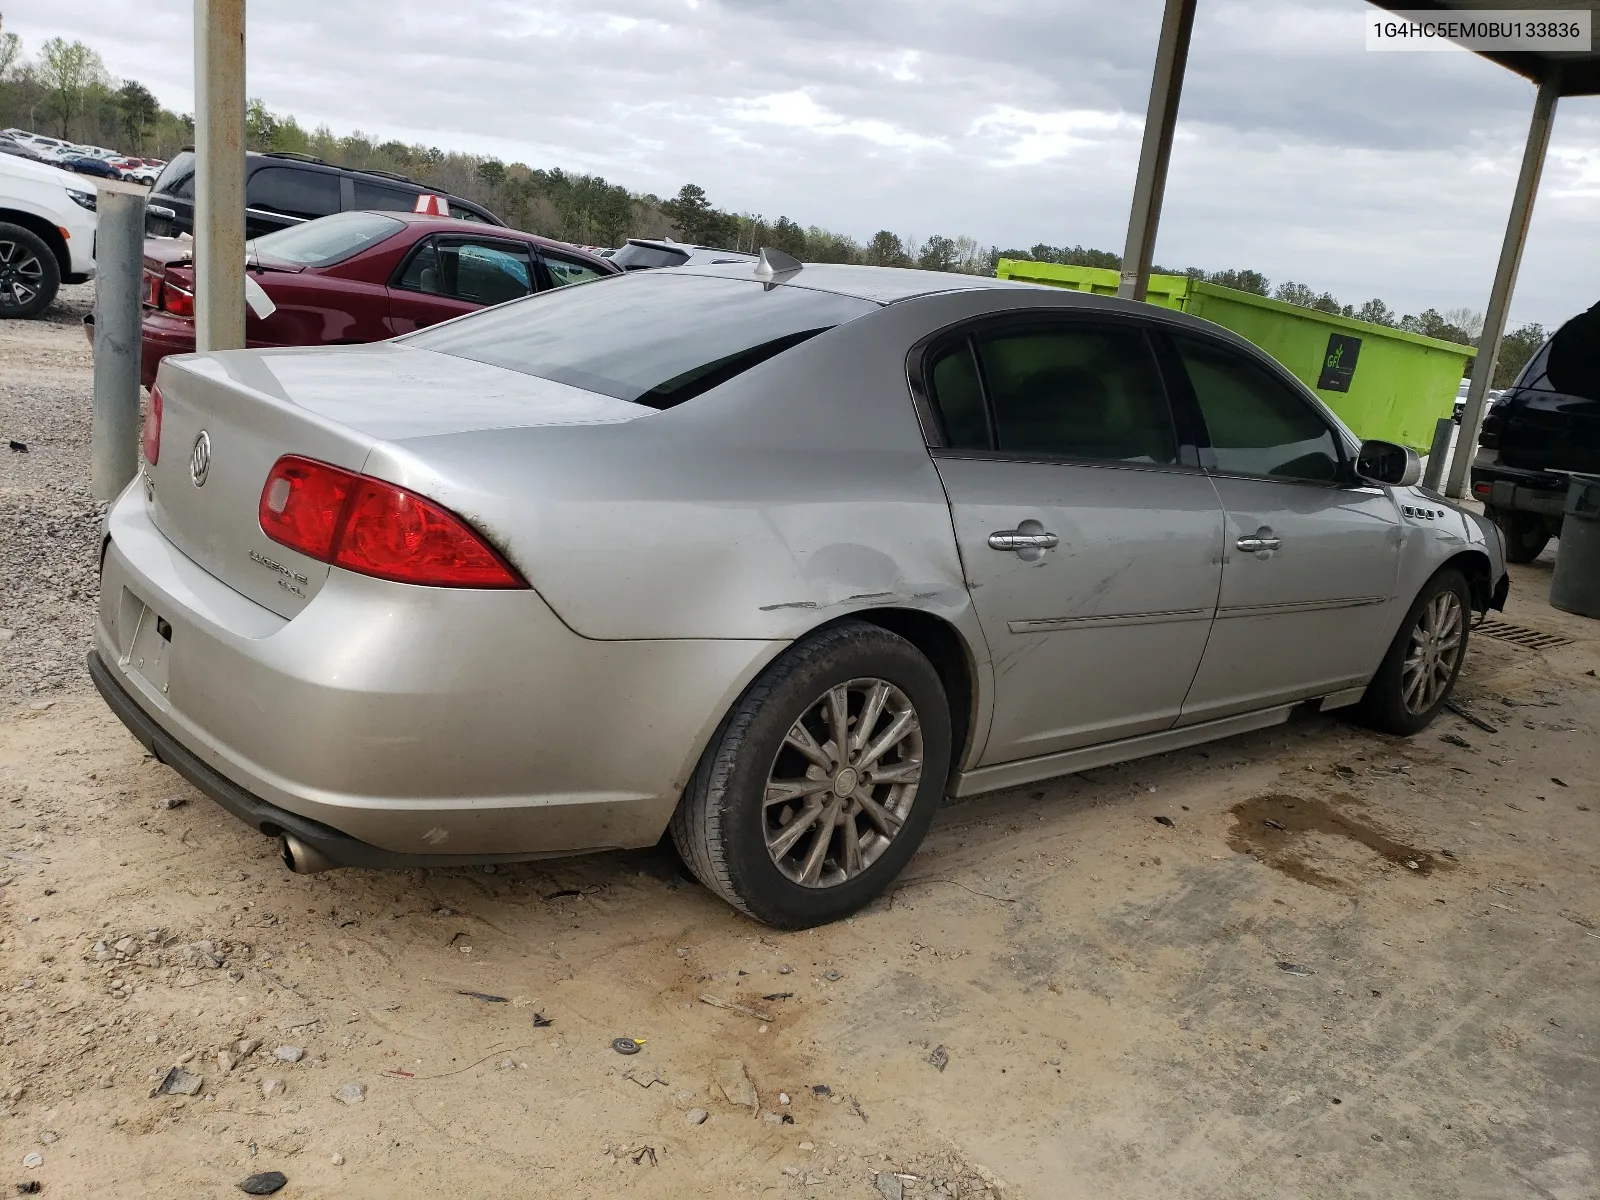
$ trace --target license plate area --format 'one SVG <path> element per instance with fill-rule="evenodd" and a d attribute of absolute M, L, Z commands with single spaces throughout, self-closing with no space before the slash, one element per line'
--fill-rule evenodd
<path fill-rule="evenodd" d="M 154 689 L 164 694 L 168 691 L 172 629 L 170 623 L 150 607 L 129 594 L 127 598 L 133 602 L 127 607 L 134 609 L 132 632 L 122 664 L 126 669 L 138 675 Z"/>

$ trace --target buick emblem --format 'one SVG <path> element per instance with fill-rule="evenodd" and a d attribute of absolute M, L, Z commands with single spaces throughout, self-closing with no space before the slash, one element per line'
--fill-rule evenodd
<path fill-rule="evenodd" d="M 209 472 L 211 448 L 209 434 L 203 429 L 195 440 L 190 458 L 189 468 L 192 481 L 197 488 L 205 484 Z"/>

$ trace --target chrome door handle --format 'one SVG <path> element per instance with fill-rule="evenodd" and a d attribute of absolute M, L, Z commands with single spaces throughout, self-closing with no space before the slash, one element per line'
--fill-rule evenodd
<path fill-rule="evenodd" d="M 1028 549 L 1053 549 L 1059 545 L 1059 538 L 1056 534 L 1048 532 L 1025 532 L 1019 529 L 991 533 L 988 538 L 990 548 L 1000 551 L 1016 551 Z"/>
<path fill-rule="evenodd" d="M 1281 545 L 1281 540 L 1274 536 L 1257 534 L 1241 536 L 1236 542 L 1237 549 L 1246 553 L 1259 553 L 1277 551 Z"/>

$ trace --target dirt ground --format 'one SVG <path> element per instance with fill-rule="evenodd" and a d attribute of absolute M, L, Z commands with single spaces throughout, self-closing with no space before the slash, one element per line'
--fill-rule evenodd
<path fill-rule="evenodd" d="M 47 1197 L 228 1197 L 253 1172 L 283 1171 L 282 1197 L 808 1196 L 823 1197 L 1594 1197 L 1600 1189 L 1600 766 L 1600 626 L 1546 607 L 1551 557 L 1516 571 L 1508 620 L 1573 639 L 1542 651 L 1479 635 L 1457 694 L 1495 733 L 1451 715 L 1411 741 L 1381 738 L 1324 715 L 1210 746 L 947 807 L 893 895 L 840 926 L 788 936 L 754 926 L 686 880 L 662 850 L 499 869 L 290 875 L 272 847 L 149 758 L 98 700 L 80 669 L 90 621 L 72 529 L 81 524 L 88 394 L 81 332 L 61 321 L 0 328 L 0 432 L 33 445 L 0 463 L 0 512 L 27 514 L 28 531 L 6 551 L 0 663 L 0 1186 L 39 1180 Z M 742 1085 L 734 1059 L 749 1077 L 756 1107 L 731 1104 Z M 619 1036 L 644 1042 L 628 1057 L 611 1048 Z M 152 1096 L 165 1079 L 195 1091 Z"/>

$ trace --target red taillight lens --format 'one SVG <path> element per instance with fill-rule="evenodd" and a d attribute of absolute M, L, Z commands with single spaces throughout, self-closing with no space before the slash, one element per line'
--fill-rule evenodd
<path fill-rule="evenodd" d="M 1485 482 L 1481 482 L 1473 485 L 1472 490 L 1475 495 L 1486 498 L 1492 495 L 1492 485 Z"/>
<path fill-rule="evenodd" d="M 358 477 L 352 473 L 317 461 L 294 456 L 279 459 L 270 473 L 262 493 L 258 509 L 260 527 L 272 539 L 319 560 L 331 561 L 335 539 L 346 502 Z"/>
<path fill-rule="evenodd" d="M 158 386 L 152 386 L 150 394 L 142 432 L 142 451 L 145 458 L 151 465 L 157 464 L 159 458 L 163 405 L 163 398 Z"/>
<path fill-rule="evenodd" d="M 459 517 L 407 489 L 299 456 L 289 456 L 278 460 L 268 477 L 259 506 L 260 527 L 272 539 L 319 560 L 359 573 L 399 582 L 441 587 L 524 588 L 528 584 Z"/>
<path fill-rule="evenodd" d="M 149 307 L 158 309 L 162 307 L 162 289 L 163 285 L 161 276 L 153 272 L 147 271 L 144 275 L 144 289 L 143 304 Z"/>
<path fill-rule="evenodd" d="M 193 292 L 177 286 L 169 280 L 162 285 L 160 293 L 162 309 L 173 315 L 192 318 L 194 314 Z"/>

